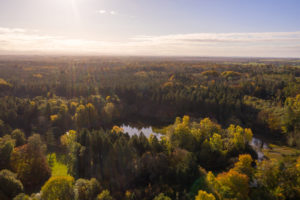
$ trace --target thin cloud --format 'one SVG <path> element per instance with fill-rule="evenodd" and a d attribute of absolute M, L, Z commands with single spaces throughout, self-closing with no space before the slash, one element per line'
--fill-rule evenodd
<path fill-rule="evenodd" d="M 105 10 L 99 10 L 95 12 L 98 12 L 96 13 L 102 14 L 106 14 L 107 11 Z"/>
<path fill-rule="evenodd" d="M 13 28 L 0 27 L 0 52 L 23 52 L 45 53 L 98 54 L 112 54 L 135 55 L 179 56 L 244 56 L 267 57 L 299 57 L 300 53 L 300 32 L 276 32 L 254 33 L 209 33 L 181 34 L 154 36 L 137 36 L 122 42 L 109 42 L 98 40 L 72 39 L 61 36 L 45 35 L 37 31 Z"/>
<path fill-rule="evenodd" d="M 115 15 L 118 13 L 116 11 L 112 10 L 97 10 L 96 13 L 103 15 L 107 15 L 105 14 L 111 15 Z"/>
<path fill-rule="evenodd" d="M 114 10 L 97 10 L 96 13 L 102 15 L 109 15 L 113 16 L 114 15 L 124 17 L 128 17 L 133 19 L 137 17 L 133 15 L 131 15 L 120 13 Z"/>
<path fill-rule="evenodd" d="M 300 31 L 298 32 L 275 32 L 253 33 L 208 33 L 186 34 L 176 34 L 172 35 L 154 36 L 138 36 L 131 39 L 141 41 L 147 41 L 163 43 L 185 42 L 200 43 L 213 43 L 211 42 L 220 43 L 234 43 L 247 42 L 245 43 L 254 42 L 280 42 L 293 41 L 300 42 Z"/>
<path fill-rule="evenodd" d="M 6 33 L 23 33 L 27 31 L 24 29 L 18 28 L 14 28 L 0 27 L 0 33 L 3 33 L 1 34 Z"/>
<path fill-rule="evenodd" d="M 115 15 L 117 13 L 114 11 L 110 11 L 111 16 L 112 15 Z"/>

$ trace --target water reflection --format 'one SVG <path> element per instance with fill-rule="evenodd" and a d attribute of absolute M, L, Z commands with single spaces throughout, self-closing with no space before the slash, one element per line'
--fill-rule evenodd
<path fill-rule="evenodd" d="M 131 136 L 136 135 L 140 135 L 140 133 L 143 133 L 148 139 L 152 133 L 154 135 L 159 139 L 160 139 L 162 135 L 162 134 L 154 132 L 151 126 L 147 127 L 138 128 L 128 125 L 123 124 L 121 127 L 122 129 L 123 127 L 124 132 L 129 134 Z M 258 161 L 262 161 L 264 158 L 264 154 L 262 150 L 264 149 L 268 149 L 268 145 L 263 141 L 260 139 L 253 137 L 251 142 L 249 143 L 256 152 L 258 156 Z"/>
<path fill-rule="evenodd" d="M 251 142 L 250 143 L 250 144 L 252 147 L 256 152 L 258 156 L 258 161 L 262 161 L 264 158 L 264 153 L 261 151 L 264 149 L 268 149 L 268 145 L 260 139 L 253 137 Z"/>
<path fill-rule="evenodd" d="M 151 126 L 147 127 L 143 127 L 139 129 L 140 128 L 132 127 L 133 126 L 123 124 L 121 127 L 124 131 L 124 132 L 129 134 L 131 136 L 136 135 L 140 135 L 140 133 L 142 133 L 148 138 L 149 138 L 151 134 L 155 136 L 159 139 L 160 139 L 162 135 L 159 133 L 155 133 L 152 128 Z"/>

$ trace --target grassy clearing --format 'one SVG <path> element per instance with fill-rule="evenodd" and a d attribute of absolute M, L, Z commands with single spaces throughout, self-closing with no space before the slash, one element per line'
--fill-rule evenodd
<path fill-rule="evenodd" d="M 270 148 L 268 149 L 264 149 L 263 152 L 266 157 L 270 159 L 275 159 L 281 161 L 283 161 L 287 159 L 297 159 L 300 155 L 300 150 L 290 147 L 284 146 L 280 146 L 272 144 L 269 145 Z"/>
<path fill-rule="evenodd" d="M 66 165 L 58 161 L 57 162 L 56 155 L 55 153 L 51 153 L 53 154 L 48 154 L 47 158 L 48 160 L 48 162 L 51 168 L 51 176 L 67 176 L 68 174 L 68 169 Z"/>
<path fill-rule="evenodd" d="M 51 169 L 52 173 L 52 176 L 64 176 L 68 175 L 68 170 L 66 165 L 58 162 L 56 162 Z"/>

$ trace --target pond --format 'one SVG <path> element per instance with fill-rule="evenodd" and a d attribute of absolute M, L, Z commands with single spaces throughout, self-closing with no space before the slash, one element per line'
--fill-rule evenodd
<path fill-rule="evenodd" d="M 136 135 L 140 135 L 138 134 L 142 133 L 148 138 L 149 138 L 151 134 L 155 136 L 159 139 L 161 138 L 162 134 L 154 132 L 151 126 L 147 127 L 145 127 L 139 128 L 128 125 L 123 124 L 120 128 L 122 128 L 123 129 L 125 133 L 127 133 L 131 136 Z"/>
<path fill-rule="evenodd" d="M 148 138 L 149 138 L 151 134 L 155 136 L 159 139 L 163 136 L 162 134 L 154 132 L 152 128 L 152 126 L 150 126 L 139 128 L 130 125 L 126 125 L 124 124 L 120 127 L 123 128 L 124 132 L 129 134 L 131 136 L 136 135 L 140 135 L 138 134 L 142 133 Z M 253 137 L 251 143 L 250 141 L 250 146 L 255 150 L 258 156 L 258 161 L 262 161 L 264 158 L 263 149 L 268 149 L 268 145 L 262 140 L 255 137 Z"/>

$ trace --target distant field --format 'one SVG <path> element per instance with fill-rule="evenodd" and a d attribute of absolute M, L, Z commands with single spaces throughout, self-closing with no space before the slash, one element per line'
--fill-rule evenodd
<path fill-rule="evenodd" d="M 295 63 L 300 62 L 300 60 L 298 59 L 289 59 L 291 60 L 287 59 L 261 59 L 262 62 L 286 62 Z"/>

